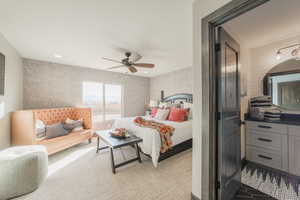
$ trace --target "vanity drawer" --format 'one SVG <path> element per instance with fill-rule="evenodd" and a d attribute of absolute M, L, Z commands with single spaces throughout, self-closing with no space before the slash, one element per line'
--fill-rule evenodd
<path fill-rule="evenodd" d="M 259 163 L 263 165 L 278 169 L 282 169 L 282 162 L 281 155 L 280 151 L 269 150 L 267 149 L 250 146 L 247 146 L 247 159 L 253 162 Z"/>
<path fill-rule="evenodd" d="M 264 148 L 272 149 L 274 150 L 281 151 L 282 143 L 282 137 L 288 137 L 278 134 L 276 134 L 264 133 L 260 131 L 251 130 L 251 131 L 247 132 L 251 134 L 247 134 L 246 140 L 248 145 L 256 146 Z"/>
<path fill-rule="evenodd" d="M 288 127 L 288 131 L 289 135 L 296 136 L 300 136 L 300 126 L 293 126 L 289 125 Z"/>
<path fill-rule="evenodd" d="M 272 123 L 260 122 L 252 121 L 248 121 L 246 122 L 247 128 L 248 130 L 252 130 L 251 129 L 260 131 L 265 132 L 272 132 L 282 134 L 287 134 L 287 125 L 281 124 Z"/>

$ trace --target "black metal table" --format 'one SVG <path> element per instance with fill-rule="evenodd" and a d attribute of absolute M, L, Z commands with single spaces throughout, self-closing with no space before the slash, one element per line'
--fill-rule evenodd
<path fill-rule="evenodd" d="M 100 149 L 101 150 L 105 149 L 110 148 L 111 162 L 112 171 L 115 175 L 116 171 L 116 168 L 118 168 L 127 164 L 137 161 L 141 163 L 142 161 L 140 155 L 140 149 L 138 145 L 138 143 L 142 142 L 142 139 L 132 134 L 129 135 L 131 136 L 125 139 L 119 139 L 112 137 L 111 136 L 109 132 L 112 130 L 105 130 L 101 131 L 96 131 L 97 139 L 97 149 L 96 153 L 98 153 Z M 136 151 L 137 157 L 118 164 L 115 164 L 114 155 L 113 150 L 116 149 L 126 146 L 130 146 L 128 145 L 135 147 Z M 103 147 L 100 148 L 100 138 L 105 144 L 106 142 L 107 146 Z"/>

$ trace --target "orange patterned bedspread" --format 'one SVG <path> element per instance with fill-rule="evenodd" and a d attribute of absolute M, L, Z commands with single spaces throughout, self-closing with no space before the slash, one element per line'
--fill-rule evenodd
<path fill-rule="evenodd" d="M 161 147 L 160 152 L 163 153 L 164 153 L 172 147 L 172 143 L 171 136 L 172 136 L 175 129 L 173 127 L 166 125 L 165 124 L 150 120 L 146 120 L 141 117 L 136 117 L 134 120 L 135 124 L 141 127 L 145 127 L 150 128 L 157 130 L 160 134 L 161 142 Z"/>

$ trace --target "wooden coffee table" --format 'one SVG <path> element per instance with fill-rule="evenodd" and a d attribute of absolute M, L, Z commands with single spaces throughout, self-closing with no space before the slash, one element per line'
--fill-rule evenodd
<path fill-rule="evenodd" d="M 116 168 L 118 168 L 127 164 L 137 161 L 141 163 L 140 150 L 138 143 L 142 142 L 143 140 L 133 134 L 129 134 L 131 136 L 125 139 L 119 139 L 112 137 L 111 136 L 109 132 L 112 130 L 104 130 L 102 131 L 96 131 L 96 135 L 98 136 L 97 141 L 97 149 L 96 153 L 97 153 L 101 150 L 105 149 L 110 148 L 111 162 L 112 171 L 115 175 L 116 171 Z M 137 157 L 118 164 L 115 164 L 114 155 L 113 150 L 116 149 L 126 146 L 130 146 L 129 145 L 134 147 L 136 149 L 136 153 Z M 102 147 L 100 148 L 100 140 L 101 140 L 108 146 Z"/>

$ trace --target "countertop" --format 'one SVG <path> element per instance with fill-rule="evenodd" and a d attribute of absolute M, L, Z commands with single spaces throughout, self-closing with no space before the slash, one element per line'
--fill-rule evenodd
<path fill-rule="evenodd" d="M 275 121 L 261 120 L 250 118 L 251 117 L 246 117 L 245 120 L 246 121 L 264 122 L 265 123 L 274 123 L 278 124 L 293 125 L 300 126 L 300 118 L 281 118 L 281 120 L 277 121 Z"/>

